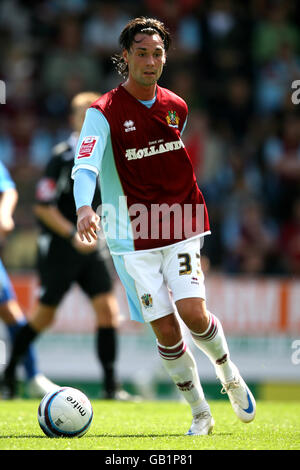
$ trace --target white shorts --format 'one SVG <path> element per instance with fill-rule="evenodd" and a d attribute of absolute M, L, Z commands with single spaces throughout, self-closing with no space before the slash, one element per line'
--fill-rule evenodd
<path fill-rule="evenodd" d="M 200 238 L 195 238 L 160 250 L 137 252 L 120 255 L 113 255 L 113 260 L 119 277 L 125 288 L 129 305 L 131 319 L 141 322 L 150 322 L 174 312 L 174 302 L 182 299 L 195 297 L 205 299 L 204 275 L 201 269 L 200 256 Z"/>

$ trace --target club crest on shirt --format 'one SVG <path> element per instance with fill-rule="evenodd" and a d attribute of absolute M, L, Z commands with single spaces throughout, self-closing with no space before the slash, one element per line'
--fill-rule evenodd
<path fill-rule="evenodd" d="M 179 122 L 179 118 L 176 112 L 177 111 L 168 111 L 168 113 L 166 117 L 166 120 L 169 126 L 172 127 L 178 128 Z"/>
<path fill-rule="evenodd" d="M 151 308 L 153 306 L 153 302 L 151 294 L 144 294 L 141 298 L 143 305 L 146 308 Z"/>

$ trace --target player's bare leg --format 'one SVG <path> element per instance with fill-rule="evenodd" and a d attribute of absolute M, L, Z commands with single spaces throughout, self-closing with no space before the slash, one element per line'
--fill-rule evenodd
<path fill-rule="evenodd" d="M 159 343 L 167 347 L 170 347 L 179 342 L 182 338 L 180 326 L 174 314 L 171 314 L 151 322 L 151 326 L 156 336 L 158 343 Z"/>
<path fill-rule="evenodd" d="M 54 320 L 57 306 L 52 306 L 39 303 L 35 310 L 30 319 L 30 324 L 33 329 L 38 333 L 43 331 L 51 326 Z"/>
<path fill-rule="evenodd" d="M 1 304 L 0 307 L 0 317 L 4 322 L 7 325 L 12 325 L 21 320 L 25 317 L 17 301 L 13 299 L 11 299 L 6 302 Z"/>
<path fill-rule="evenodd" d="M 177 301 L 176 305 L 180 316 L 192 333 L 193 340 L 197 347 L 205 353 L 214 365 L 217 374 L 223 386 L 222 393 L 227 393 L 235 413 L 240 420 L 247 423 L 254 419 L 256 407 L 254 398 L 251 392 L 242 378 L 237 368 L 231 361 L 227 343 L 221 323 L 218 318 L 208 311 L 204 300 L 199 298 L 190 298 Z"/>
<path fill-rule="evenodd" d="M 109 292 L 109 293 L 100 294 L 93 298 L 92 302 L 96 315 L 96 321 L 97 327 L 108 328 L 118 328 L 119 324 L 119 309 L 117 301 L 113 293 Z"/>
<path fill-rule="evenodd" d="M 183 340 L 179 323 L 175 315 L 171 314 L 162 318 L 152 321 L 151 325 L 157 339 L 158 351 L 165 369 L 172 379 L 181 394 L 191 407 L 193 417 L 193 421 L 190 429 L 187 434 L 190 435 L 206 435 L 211 433 L 214 425 L 214 421 L 211 415 L 209 406 L 205 399 L 203 390 L 200 381 L 195 361 L 191 352 Z"/>

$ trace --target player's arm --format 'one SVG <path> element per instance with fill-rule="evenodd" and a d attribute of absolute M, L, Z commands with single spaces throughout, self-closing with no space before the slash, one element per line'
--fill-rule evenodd
<path fill-rule="evenodd" d="M 92 251 L 96 248 L 95 242 L 91 243 L 82 242 L 80 237 L 75 226 L 67 219 L 63 215 L 56 206 L 50 204 L 48 205 L 36 204 L 34 207 L 34 212 L 38 219 L 42 221 L 51 231 L 66 239 L 70 241 L 70 242 L 76 250 L 82 253 L 88 253 Z"/>
<path fill-rule="evenodd" d="M 77 210 L 77 229 L 79 236 L 83 242 L 85 238 L 89 242 L 93 239 L 97 239 L 97 232 L 100 228 L 99 224 L 100 218 L 91 207 L 96 185 L 97 176 L 95 172 L 87 169 L 78 169 L 74 176 L 74 197 Z"/>
<path fill-rule="evenodd" d="M 71 239 L 75 234 L 76 230 L 72 222 L 65 218 L 64 216 L 57 207 L 57 196 L 58 192 L 57 187 L 57 183 L 61 169 L 60 160 L 58 156 L 53 156 L 49 161 L 45 169 L 44 174 L 38 182 L 36 189 L 35 202 L 33 210 L 37 218 L 52 231 L 63 238 Z"/>
<path fill-rule="evenodd" d="M 87 111 L 84 123 L 80 135 L 75 157 L 75 162 L 72 173 L 72 177 L 74 180 L 74 197 L 77 215 L 77 230 L 81 240 L 84 241 L 85 239 L 89 242 L 94 239 L 97 239 L 97 231 L 100 230 L 99 224 L 100 218 L 92 208 L 92 201 L 94 196 L 96 185 L 98 175 L 110 131 L 109 125 L 102 113 L 97 110 L 92 108 Z"/>
<path fill-rule="evenodd" d="M 15 184 L 11 178 L 9 172 L 4 165 L 0 162 L 0 225 L 0 232 L 1 236 L 5 236 L 14 229 L 14 224 L 13 215 L 18 199 L 18 193 L 16 189 Z"/>
<path fill-rule="evenodd" d="M 36 203 L 34 206 L 34 212 L 37 218 L 52 231 L 64 238 L 71 239 L 75 235 L 76 231 L 75 227 L 69 220 L 64 217 L 56 206 L 51 204 L 42 204 Z"/>
<path fill-rule="evenodd" d="M 8 233 L 14 229 L 15 223 L 14 225 L 13 215 L 18 199 L 18 191 L 14 188 L 9 188 L 2 192 L 0 199 L 0 232 L 3 237 Z"/>
<path fill-rule="evenodd" d="M 49 162 L 46 168 L 43 176 L 38 183 L 35 197 L 36 201 L 33 209 L 36 216 L 46 227 L 59 236 L 70 241 L 70 242 L 76 250 L 82 253 L 88 253 L 94 250 L 96 247 L 96 243 L 82 243 L 79 236 L 75 225 L 63 215 L 57 206 L 57 181 L 59 177 L 61 165 L 59 157 L 52 157 Z"/>

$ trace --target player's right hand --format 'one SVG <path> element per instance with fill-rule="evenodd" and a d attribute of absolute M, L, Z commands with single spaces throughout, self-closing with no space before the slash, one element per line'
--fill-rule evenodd
<path fill-rule="evenodd" d="M 90 206 L 83 206 L 78 209 L 77 214 L 77 229 L 80 240 L 84 242 L 86 240 L 91 243 L 92 239 L 97 240 L 97 234 L 96 232 L 100 230 L 99 221 L 100 223 L 100 218 L 94 211 Z"/>

